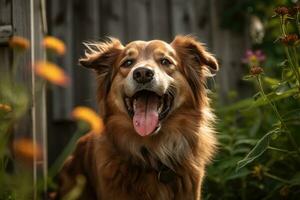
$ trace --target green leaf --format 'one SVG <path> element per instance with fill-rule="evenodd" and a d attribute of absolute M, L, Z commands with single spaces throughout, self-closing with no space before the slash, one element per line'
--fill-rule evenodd
<path fill-rule="evenodd" d="M 253 94 L 253 98 L 256 102 L 257 99 L 261 97 L 261 93 L 260 92 L 256 93 L 254 96 Z"/>
<path fill-rule="evenodd" d="M 290 184 L 293 185 L 300 185 L 300 172 L 299 172 L 297 173 L 296 173 L 290 181 Z"/>
<path fill-rule="evenodd" d="M 285 60 L 279 63 L 278 64 L 277 66 L 282 67 L 286 67 L 288 63 L 288 60 Z"/>
<path fill-rule="evenodd" d="M 257 143 L 253 149 L 247 154 L 245 158 L 238 162 L 237 166 L 237 170 L 241 169 L 242 168 L 248 164 L 252 162 L 257 158 L 261 156 L 265 151 L 269 145 L 269 143 L 271 135 L 279 131 L 279 129 L 274 129 L 276 130 L 273 130 L 264 135 Z"/>
<path fill-rule="evenodd" d="M 239 140 L 233 145 L 235 146 L 247 144 L 245 145 L 253 145 L 257 142 L 256 141 L 255 139 L 241 139 L 243 140 Z"/>
<path fill-rule="evenodd" d="M 256 77 L 252 75 L 247 75 L 242 78 L 242 79 L 246 81 L 252 80 Z"/>
<path fill-rule="evenodd" d="M 268 104 L 268 102 L 263 98 L 261 97 L 256 100 L 258 101 L 254 101 L 253 98 L 248 98 L 240 101 L 236 103 L 226 107 L 218 109 L 219 112 L 226 112 L 235 111 L 243 109 L 250 109 Z M 298 90 L 299 89 L 295 87 L 286 91 L 280 95 L 277 95 L 274 93 L 267 94 L 267 97 L 274 102 L 294 95 L 295 94 L 299 92 Z"/>
<path fill-rule="evenodd" d="M 230 180 L 237 179 L 244 177 L 245 177 L 251 173 L 251 171 L 247 169 L 246 170 L 245 168 L 237 172 L 235 172 L 227 177 L 226 180 Z"/>
<path fill-rule="evenodd" d="M 217 164 L 217 166 L 218 170 L 223 171 L 227 169 L 232 169 L 234 171 L 235 166 L 236 168 L 236 163 L 241 159 L 240 155 L 239 157 L 232 156 L 234 157 L 230 157 L 220 160 Z"/>
<path fill-rule="evenodd" d="M 280 84 L 279 84 L 275 91 L 275 94 L 278 95 L 282 95 L 282 94 L 290 89 L 290 87 L 288 83 L 289 82 L 284 82 Z"/>
<path fill-rule="evenodd" d="M 240 148 L 236 149 L 233 151 L 233 155 L 244 155 L 244 154 L 249 152 L 250 150 L 250 148 L 244 147 L 245 148 Z"/>
<path fill-rule="evenodd" d="M 277 85 L 281 82 L 277 79 L 276 79 L 265 76 L 264 78 L 263 76 L 263 80 L 266 84 L 271 85 Z"/>

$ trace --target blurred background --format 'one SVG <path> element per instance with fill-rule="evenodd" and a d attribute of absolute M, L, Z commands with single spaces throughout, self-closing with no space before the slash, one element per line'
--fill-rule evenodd
<path fill-rule="evenodd" d="M 61 153 L 72 136 L 78 125 L 72 118 L 71 114 L 75 106 L 86 106 L 97 110 L 96 93 L 97 84 L 94 73 L 79 66 L 78 59 L 85 54 L 82 43 L 88 41 L 98 41 L 107 36 L 119 38 L 124 45 L 133 40 L 145 40 L 160 39 L 170 43 L 177 34 L 191 34 L 207 45 L 207 49 L 215 55 L 220 64 L 220 70 L 216 77 L 210 78 L 208 86 L 213 92 L 209 94 L 218 117 L 217 130 L 220 143 L 219 152 L 209 168 L 204 185 L 204 199 L 300 199 L 300 155 L 299 145 L 300 115 L 299 90 L 300 86 L 299 57 L 299 2 L 295 0 L 168 0 L 64 0 L 0 0 L 0 78 L 4 79 L 4 74 L 12 70 L 11 65 L 17 65 L 16 79 L 26 87 L 30 97 L 30 102 L 24 115 L 13 128 L 13 138 L 30 137 L 43 148 L 43 155 L 33 161 L 33 183 L 37 184 L 38 177 L 42 177 L 44 190 L 47 190 L 48 169 Z M 50 84 L 39 84 L 39 79 L 30 67 L 37 60 L 47 59 L 55 62 L 69 75 L 71 82 L 67 87 L 61 87 Z M 48 55 L 40 43 L 47 34 L 62 39 L 66 46 L 65 56 Z M 21 36 L 29 39 L 31 48 L 15 63 L 18 52 L 9 48 L 9 39 L 13 36 Z M 38 196 L 40 186 L 35 188 L 35 200 Z"/>

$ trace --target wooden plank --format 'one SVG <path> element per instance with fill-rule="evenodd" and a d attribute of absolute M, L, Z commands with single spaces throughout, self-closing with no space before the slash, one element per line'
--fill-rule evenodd
<path fill-rule="evenodd" d="M 4 46 L 0 46 L 0 59 L 1 63 L 0 70 L 0 79 L 6 74 L 8 73 L 10 69 L 11 63 L 10 56 L 11 58 L 11 53 L 9 48 Z"/>
<path fill-rule="evenodd" d="M 9 39 L 11 35 L 12 37 L 12 25 L 0 25 L 0 44 L 7 44 L 7 43 Z"/>
<path fill-rule="evenodd" d="M 152 31 L 151 38 L 154 39 L 159 39 L 167 41 L 171 41 L 172 40 L 171 27 L 171 8 L 169 4 L 169 0 L 152 0 L 151 3 L 151 11 L 150 9 L 152 21 L 151 19 L 150 30 Z"/>
<path fill-rule="evenodd" d="M 102 21 L 105 25 L 102 30 L 102 35 L 115 37 L 121 40 L 122 41 L 124 41 L 125 37 L 125 18 L 124 5 L 125 1 L 123 0 L 102 0 L 103 4 L 102 5 Z"/>
<path fill-rule="evenodd" d="M 16 0 L 12 0 L 12 22 L 14 29 L 14 35 L 21 36 L 26 38 L 30 40 L 30 1 Z M 31 58 L 31 47 L 30 50 L 25 52 L 19 59 L 17 67 L 19 73 L 17 75 L 17 81 L 23 83 L 30 92 L 32 88 L 32 84 L 31 65 L 32 65 Z M 33 116 L 30 109 L 28 112 L 20 122 L 16 130 L 16 137 L 31 137 L 32 131 L 32 120 L 31 116 Z M 17 58 L 16 57 L 18 52 L 13 52 L 13 59 Z"/>
<path fill-rule="evenodd" d="M 194 25 L 195 30 L 193 31 L 199 38 L 199 40 L 207 45 L 209 49 L 211 49 L 211 45 L 210 22 L 210 15 L 209 2 L 207 1 L 200 1 L 194 0 L 190 7 L 192 7 L 191 13 L 192 11 L 194 14 Z"/>
<path fill-rule="evenodd" d="M 7 47 L 7 43 L 8 39 L 12 34 L 12 18 L 11 20 L 12 8 L 11 1 L 1 0 L 0 1 L 0 49 L 0 59 L 1 63 L 0 72 L 0 79 L 1 77 L 1 73 L 2 75 L 6 72 L 7 73 L 10 67 L 11 63 L 10 61 L 11 55 L 10 49 Z"/>
<path fill-rule="evenodd" d="M 74 47 L 73 36 L 74 32 L 73 25 L 73 1 L 66 1 L 52 0 L 49 6 L 50 6 L 48 14 L 49 18 L 50 34 L 59 38 L 65 42 L 67 49 L 66 54 L 62 57 L 55 59 L 55 62 L 61 67 L 72 77 L 73 74 L 74 62 L 75 59 L 72 51 Z M 72 80 L 70 86 L 66 88 L 53 87 L 53 94 L 52 99 L 54 103 L 53 106 L 53 114 L 54 119 L 66 119 L 70 118 L 70 114 L 74 105 L 74 101 L 73 97 L 74 93 L 73 82 L 75 80 Z"/>
<path fill-rule="evenodd" d="M 146 0 L 131 0 L 129 1 L 127 0 L 126 3 L 127 4 L 126 9 L 127 16 L 126 21 L 126 25 L 125 25 L 127 29 L 126 32 L 126 38 L 127 42 L 135 40 L 148 40 L 150 39 L 148 22 L 148 17 L 149 15 L 147 7 Z"/>
<path fill-rule="evenodd" d="M 35 163 L 36 167 L 36 179 L 43 180 L 41 183 L 41 187 L 42 185 L 45 193 L 47 189 L 47 166 L 48 168 L 47 159 L 47 119 L 46 112 L 47 114 L 46 103 L 46 85 L 44 81 L 41 81 L 32 71 L 32 76 L 34 79 L 32 83 L 32 95 L 33 103 L 32 112 L 33 124 L 34 128 L 33 133 L 34 133 L 33 138 L 43 149 L 43 153 L 39 160 L 38 158 Z M 45 60 L 46 56 L 45 51 L 42 47 L 41 44 L 45 34 L 45 29 L 43 20 L 42 16 L 45 11 L 41 4 L 43 2 L 39 0 L 32 0 L 31 9 L 31 22 L 30 20 L 31 28 L 31 37 L 32 45 L 34 45 L 34 48 L 32 48 L 31 57 L 31 64 L 39 60 Z M 35 188 L 35 197 L 37 200 L 37 188 Z M 46 196 L 42 197 L 46 199 Z"/>
<path fill-rule="evenodd" d="M 221 99 L 224 103 L 228 102 L 227 96 L 229 91 L 235 90 L 239 89 L 240 82 L 240 78 L 242 75 L 242 71 L 240 68 L 241 64 L 240 60 L 243 55 L 245 50 L 249 44 L 247 34 L 241 34 L 235 33 L 229 30 L 225 30 L 220 27 L 219 16 L 222 9 L 216 0 L 212 0 L 210 3 L 210 11 L 211 31 L 212 35 L 211 44 L 213 51 L 218 57 L 221 64 L 220 71 L 218 74 L 217 79 L 218 84 L 220 87 L 220 95 Z M 234 76 L 231 75 L 234 74 Z"/>
<path fill-rule="evenodd" d="M 43 50 L 40 44 L 44 34 L 42 30 L 41 13 L 41 6 L 39 0 L 24 1 L 22 0 L 12 0 L 12 24 L 14 28 L 14 35 L 22 36 L 30 40 L 31 47 L 19 60 L 17 81 L 24 84 L 30 94 L 31 103 L 28 111 L 24 117 L 20 121 L 16 127 L 14 136 L 15 138 L 24 137 L 32 138 L 33 142 L 40 144 L 43 148 L 43 155 L 40 160 L 34 159 L 32 171 L 33 171 L 33 199 L 37 199 L 37 178 L 44 178 L 44 189 L 46 189 L 47 154 L 46 125 L 46 113 L 45 108 L 46 102 L 44 87 L 38 87 L 41 90 L 37 90 L 37 81 L 32 67 L 35 61 L 44 59 L 45 55 Z M 17 52 L 14 52 L 13 60 L 14 58 L 15 60 Z"/>
<path fill-rule="evenodd" d="M 95 0 L 89 0 L 89 4 L 84 1 L 80 1 L 74 2 L 73 21 L 73 29 L 75 30 L 72 36 L 73 38 L 73 48 L 68 50 L 72 52 L 74 60 L 70 61 L 73 63 L 73 76 L 74 80 L 78 80 L 73 82 L 74 94 L 74 102 L 72 106 L 79 105 L 97 108 L 96 99 L 96 80 L 95 73 L 82 67 L 78 65 L 78 59 L 84 55 L 84 47 L 81 42 L 91 41 L 95 41 L 99 40 L 100 36 L 99 31 L 100 33 L 99 10 L 99 1 Z M 82 33 L 81 30 L 86 30 Z"/>
<path fill-rule="evenodd" d="M 172 35 L 173 37 L 179 34 L 184 34 L 182 35 L 189 34 L 190 34 L 192 29 L 191 26 L 191 17 L 188 12 L 188 4 L 192 3 L 191 2 L 191 0 L 171 0 L 172 6 L 171 4 L 172 10 L 171 8 L 172 30 Z"/>
<path fill-rule="evenodd" d="M 0 26 L 5 25 L 11 25 L 12 20 L 11 17 L 11 12 L 12 6 L 11 1 L 5 0 L 0 0 Z"/>

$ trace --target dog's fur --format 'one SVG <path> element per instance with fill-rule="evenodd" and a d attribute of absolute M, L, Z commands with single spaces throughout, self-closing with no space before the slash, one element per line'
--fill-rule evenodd
<path fill-rule="evenodd" d="M 170 44 L 157 40 L 147 42 L 141 41 L 134 41 L 124 47 L 118 39 L 110 38 L 103 42 L 86 44 L 87 50 L 85 57 L 80 60 L 81 65 L 93 69 L 97 72 L 99 84 L 98 95 L 100 112 L 105 124 L 105 128 L 101 134 L 89 134 L 81 138 L 78 143 L 75 151 L 65 163 L 59 175 L 59 190 L 57 194 L 59 198 L 68 193 L 76 183 L 76 176 L 80 174 L 86 177 L 86 183 L 80 199 L 92 199 L 111 200 L 115 199 L 132 200 L 157 199 L 161 200 L 178 199 L 186 199 L 197 200 L 201 198 L 201 186 L 205 173 L 205 168 L 215 152 L 216 141 L 213 128 L 214 116 L 211 111 L 205 86 L 206 78 L 210 73 L 218 71 L 218 65 L 216 59 L 206 51 L 203 45 L 192 36 L 177 36 Z M 169 87 L 160 89 L 164 93 L 171 86 L 174 99 L 170 111 L 166 117 L 160 121 L 160 129 L 154 133 L 143 137 L 135 131 L 132 120 L 126 109 L 124 101 L 124 95 L 133 95 L 132 87 L 125 84 L 132 84 L 132 70 L 140 66 L 145 66 L 155 69 L 155 73 L 161 73 L 161 84 Z M 122 63 L 128 57 L 134 57 L 134 63 L 124 67 Z M 160 64 L 161 56 L 168 58 L 171 62 L 164 65 Z M 162 179 L 162 175 L 167 176 L 167 181 Z"/>

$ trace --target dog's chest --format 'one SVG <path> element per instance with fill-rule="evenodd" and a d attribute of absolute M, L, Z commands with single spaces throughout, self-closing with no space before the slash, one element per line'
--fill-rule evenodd
<path fill-rule="evenodd" d="M 123 162 L 111 161 L 103 170 L 103 176 L 101 185 L 102 191 L 106 191 L 105 193 L 101 192 L 102 199 L 132 199 L 147 200 L 153 199 L 160 200 L 187 199 L 186 195 L 191 195 L 190 187 L 184 187 L 191 184 L 192 180 L 186 177 L 179 176 L 177 173 L 163 165 L 156 168 L 146 167 L 134 165 Z"/>

